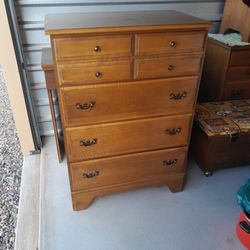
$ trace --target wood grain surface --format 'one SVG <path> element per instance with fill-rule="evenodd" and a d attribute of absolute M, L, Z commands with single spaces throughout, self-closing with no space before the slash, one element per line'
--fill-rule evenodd
<path fill-rule="evenodd" d="M 72 128 L 65 128 L 65 135 L 67 139 L 67 149 L 69 162 L 91 159 L 137 152 L 180 146 L 184 146 L 188 144 L 189 134 L 192 118 L 192 114 L 162 117 L 137 120 L 113 123 L 106 123 L 98 125 L 87 126 Z M 81 146 L 81 141 L 96 141 L 96 143 L 90 146 Z M 169 130 L 176 130 L 174 129 L 181 130 L 173 135 L 165 131 Z"/>
<path fill-rule="evenodd" d="M 61 100 L 64 107 L 62 111 L 63 115 L 64 123 L 66 127 L 92 124 L 123 120 L 134 119 L 153 116 L 177 114 L 191 113 L 194 107 L 194 102 L 197 90 L 198 80 L 198 76 L 190 77 L 151 80 L 147 81 L 128 82 L 108 84 L 92 85 L 73 87 L 68 87 L 60 88 L 61 96 Z M 174 95 L 181 98 L 174 99 Z"/>

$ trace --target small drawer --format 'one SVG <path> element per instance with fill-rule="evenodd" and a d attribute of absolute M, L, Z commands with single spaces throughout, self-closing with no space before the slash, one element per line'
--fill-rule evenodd
<path fill-rule="evenodd" d="M 66 147 L 67 147 L 68 158 L 70 162 L 104 157 L 144 151 L 155 149 L 160 149 L 187 145 L 192 118 L 192 114 L 185 115 L 162 117 L 121 122 L 79 127 L 75 128 L 65 128 L 65 134 L 67 143 Z"/>
<path fill-rule="evenodd" d="M 103 36 L 83 37 L 57 38 L 54 40 L 54 44 L 55 52 L 57 60 L 70 59 L 82 59 L 80 60 L 88 59 L 92 59 L 106 57 L 127 57 L 131 56 L 131 36 L 127 35 L 115 36 L 110 35 L 108 36 Z"/>
<path fill-rule="evenodd" d="M 192 75 L 199 74 L 201 63 L 201 57 L 199 56 L 193 56 L 189 55 L 191 56 L 179 57 L 168 57 L 160 58 L 146 59 L 142 59 L 136 60 L 135 65 L 135 78 L 140 79 L 160 78 L 178 76 Z"/>
<path fill-rule="evenodd" d="M 248 82 L 242 82 L 232 83 L 224 85 L 223 94 L 222 99 L 223 97 L 223 100 L 241 99 L 246 99 L 250 98 L 250 81 Z"/>
<path fill-rule="evenodd" d="M 236 81 L 249 81 L 250 84 L 250 66 L 242 66 L 240 67 L 230 67 L 226 75 L 226 83 Z"/>
<path fill-rule="evenodd" d="M 186 146 L 182 148 L 178 148 L 133 154 L 100 159 L 92 160 L 76 163 L 72 163 L 69 165 L 70 169 L 72 184 L 72 191 L 94 188 L 131 182 L 156 178 L 165 174 L 167 175 L 179 173 L 183 173 L 185 169 L 185 165 L 187 150 Z"/>
<path fill-rule="evenodd" d="M 140 34 L 136 35 L 136 55 L 147 55 L 167 53 L 179 53 L 197 51 L 203 51 L 205 34 L 204 32 L 168 32 L 164 33 L 158 33 Z"/>
<path fill-rule="evenodd" d="M 197 90 L 198 77 L 181 77 L 183 78 L 165 79 L 153 80 L 132 82 L 128 83 L 120 83 L 92 85 L 60 88 L 61 98 L 63 109 L 62 108 L 64 123 L 66 126 L 85 125 L 89 124 L 132 119 L 149 116 L 166 115 L 182 113 L 192 113 Z"/>
<path fill-rule="evenodd" d="M 130 80 L 131 76 L 131 61 L 121 60 L 123 61 L 108 61 L 92 62 L 88 62 L 68 64 L 58 64 L 58 68 L 59 84 L 61 85 L 80 84 L 97 83 L 108 82 L 119 81 Z"/>
<path fill-rule="evenodd" d="M 234 51 L 233 50 L 231 54 L 230 65 L 233 66 L 242 66 L 246 65 L 246 66 L 248 65 L 249 67 L 250 63 L 250 47 L 246 50 Z"/>

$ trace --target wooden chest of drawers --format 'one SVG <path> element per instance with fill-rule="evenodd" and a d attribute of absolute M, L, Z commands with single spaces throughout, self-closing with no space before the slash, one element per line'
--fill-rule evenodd
<path fill-rule="evenodd" d="M 242 99 L 250 98 L 250 46 L 230 46 L 218 41 L 209 38 L 207 48 L 204 64 L 200 90 L 199 97 L 200 102 Z"/>
<path fill-rule="evenodd" d="M 114 192 L 153 185 L 168 185 L 171 191 L 176 192 L 182 190 L 185 173 L 186 158 L 189 142 L 194 110 L 207 35 L 207 29 L 211 26 L 208 22 L 174 11 L 161 11 L 157 12 L 133 12 L 47 15 L 46 20 L 46 34 L 50 34 L 61 116 L 70 178 L 73 208 L 79 210 L 87 207 L 94 197 Z"/>

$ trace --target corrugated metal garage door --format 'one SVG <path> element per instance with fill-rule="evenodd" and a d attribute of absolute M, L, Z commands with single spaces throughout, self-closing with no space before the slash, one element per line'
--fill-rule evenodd
<path fill-rule="evenodd" d="M 53 134 L 53 128 L 50 113 L 46 89 L 44 76 L 40 65 L 42 48 L 50 46 L 49 37 L 44 35 L 44 18 L 47 13 L 84 12 L 107 12 L 113 11 L 154 10 L 164 10 L 171 9 L 183 12 L 208 20 L 214 21 L 215 24 L 213 30 L 217 31 L 219 26 L 219 22 L 221 18 L 223 10 L 224 2 L 223 0 L 212 0 L 208 1 L 202 0 L 191 1 L 187 0 L 177 1 L 172 0 L 164 1 L 152 1 L 139 0 L 135 1 L 129 0 L 128 1 L 122 0 L 57 0 L 52 1 L 48 0 L 15 0 L 14 4 L 25 57 L 26 61 L 26 67 L 28 75 L 35 107 L 35 111 L 37 118 L 41 135 L 49 135 Z"/>

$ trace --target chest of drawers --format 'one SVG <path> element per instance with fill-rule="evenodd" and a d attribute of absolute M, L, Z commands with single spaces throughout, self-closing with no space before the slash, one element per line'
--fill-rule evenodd
<path fill-rule="evenodd" d="M 185 176 L 186 161 L 194 110 L 207 35 L 207 29 L 211 26 L 208 22 L 174 11 L 153 11 L 149 12 L 133 12 L 48 15 L 46 19 L 46 34 L 50 35 L 53 54 L 53 60 L 66 150 L 74 211 L 86 208 L 95 197 L 105 195 L 109 193 L 154 185 L 168 185 L 171 191 L 176 192 L 182 190 Z"/>
<path fill-rule="evenodd" d="M 204 64 L 200 90 L 199 97 L 199 101 L 203 102 L 208 101 L 219 101 L 224 100 L 243 99 L 250 98 L 250 46 L 230 46 L 218 41 L 209 38 L 208 41 L 206 54 Z"/>

